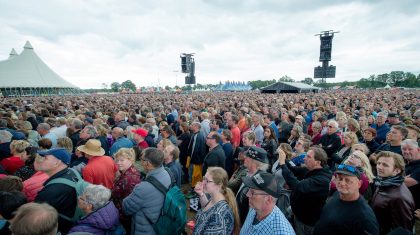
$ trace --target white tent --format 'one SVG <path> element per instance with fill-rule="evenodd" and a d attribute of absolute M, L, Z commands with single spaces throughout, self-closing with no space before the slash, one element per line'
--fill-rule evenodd
<path fill-rule="evenodd" d="M 21 54 L 19 56 L 13 48 L 8 59 L 4 61 L 0 61 L 0 87 L 3 88 L 7 87 L 10 88 L 18 88 L 22 87 L 29 88 L 78 88 L 65 80 L 52 70 L 38 57 L 29 41 L 27 41 Z"/>
<path fill-rule="evenodd" d="M 8 60 L 0 61 L 0 91 L 3 96 L 19 96 L 58 95 L 84 93 L 79 88 L 65 80 L 45 64 L 34 51 L 32 46 L 29 41 L 27 41 L 21 54 L 16 53 L 14 49 L 10 52 Z"/>

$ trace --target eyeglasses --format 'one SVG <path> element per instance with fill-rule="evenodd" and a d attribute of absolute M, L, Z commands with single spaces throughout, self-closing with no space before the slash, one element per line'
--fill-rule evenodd
<path fill-rule="evenodd" d="M 335 126 L 328 125 L 330 126 L 327 127 L 331 128 L 335 128 Z"/>
<path fill-rule="evenodd" d="M 216 138 L 210 137 L 207 136 L 206 138 L 209 139 L 214 139 Z"/>
<path fill-rule="evenodd" d="M 214 184 L 214 181 L 209 180 L 205 177 L 203 177 L 203 182 L 208 183 L 212 183 L 213 182 Z"/>
<path fill-rule="evenodd" d="M 296 145 L 303 145 L 303 143 L 299 142 L 297 142 Z"/>
<path fill-rule="evenodd" d="M 270 194 L 264 193 L 258 193 L 251 189 L 250 188 L 248 192 L 251 196 L 252 197 L 259 195 L 265 195 L 266 196 Z"/>
<path fill-rule="evenodd" d="M 86 199 L 85 199 L 81 196 L 79 196 L 78 199 L 84 203 L 88 203 Z"/>
<path fill-rule="evenodd" d="M 336 168 L 339 170 L 346 170 L 353 173 L 357 173 L 357 168 L 353 166 L 342 164 L 341 164 Z"/>
<path fill-rule="evenodd" d="M 360 157 L 354 154 L 352 154 L 348 157 L 356 158 L 360 159 Z"/>

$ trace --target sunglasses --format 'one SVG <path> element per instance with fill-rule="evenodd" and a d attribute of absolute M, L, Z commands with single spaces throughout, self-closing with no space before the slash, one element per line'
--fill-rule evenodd
<path fill-rule="evenodd" d="M 335 128 L 336 127 L 330 125 L 327 127 L 331 128 Z"/>
<path fill-rule="evenodd" d="M 341 164 L 336 168 L 339 170 L 346 170 L 352 173 L 357 173 L 357 168 L 353 166 L 342 164 Z"/>

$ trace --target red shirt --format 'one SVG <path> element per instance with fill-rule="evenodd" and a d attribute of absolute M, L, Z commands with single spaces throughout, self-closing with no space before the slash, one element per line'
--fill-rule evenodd
<path fill-rule="evenodd" d="M 90 183 L 98 185 L 102 185 L 110 189 L 112 189 L 114 185 L 115 176 L 118 169 L 114 161 L 111 157 L 105 156 L 97 156 L 90 159 L 87 164 L 82 171 L 82 173 L 84 180 Z"/>
<path fill-rule="evenodd" d="M 16 171 L 18 169 L 24 166 L 25 164 L 21 159 L 19 156 L 14 156 L 7 158 L 3 159 L 0 163 L 6 172 L 7 172 L 11 175 L 13 175 Z"/>
<path fill-rule="evenodd" d="M 141 149 L 145 149 L 149 147 L 148 143 L 147 142 L 143 140 L 142 142 L 138 143 L 138 147 Z"/>
<path fill-rule="evenodd" d="M 231 142 L 234 147 L 237 148 L 240 144 L 241 136 L 240 131 L 241 130 L 237 127 L 231 129 L 232 134 L 232 138 Z"/>

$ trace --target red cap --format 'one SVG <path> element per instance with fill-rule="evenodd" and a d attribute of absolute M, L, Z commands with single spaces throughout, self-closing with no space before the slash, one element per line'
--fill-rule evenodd
<path fill-rule="evenodd" d="M 146 137 L 148 135 L 148 131 L 144 130 L 146 129 L 140 128 L 139 129 L 133 130 L 132 131 L 132 132 L 141 136 Z"/>

